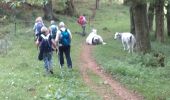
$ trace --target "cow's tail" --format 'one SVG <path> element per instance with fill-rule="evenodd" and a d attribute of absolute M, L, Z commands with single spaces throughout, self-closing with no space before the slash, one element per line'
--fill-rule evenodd
<path fill-rule="evenodd" d="M 132 43 L 132 38 L 134 37 L 130 36 L 130 41 L 128 42 Z"/>
<path fill-rule="evenodd" d="M 129 41 L 132 47 L 132 48 L 136 48 L 136 40 L 132 34 L 130 37 L 130 41 Z"/>

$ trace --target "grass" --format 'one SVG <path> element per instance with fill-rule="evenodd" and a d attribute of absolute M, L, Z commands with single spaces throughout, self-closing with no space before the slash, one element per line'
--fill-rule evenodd
<path fill-rule="evenodd" d="M 142 64 L 147 62 L 150 63 L 150 59 L 148 57 L 152 56 L 152 53 L 144 56 L 139 54 L 128 54 L 127 52 L 123 51 L 122 45 L 120 41 L 113 40 L 114 33 L 117 31 L 120 32 L 128 31 L 129 29 L 129 19 L 128 8 L 123 6 L 118 5 L 114 5 L 114 7 L 107 8 L 103 6 L 104 7 L 101 7 L 97 14 L 96 19 L 97 21 L 95 26 L 96 26 L 99 31 L 100 32 L 98 33 L 104 37 L 104 41 L 106 41 L 107 45 L 102 45 L 96 46 L 93 52 L 93 55 L 96 59 L 98 63 L 102 65 L 102 66 L 107 72 L 111 73 L 114 77 L 125 85 L 130 89 L 137 91 L 145 97 L 145 100 L 169 100 L 170 98 L 170 86 L 169 88 L 170 81 L 170 77 L 169 70 L 170 72 L 169 59 L 169 54 L 170 46 L 168 43 L 169 39 L 166 38 L 167 43 L 163 44 L 158 43 L 155 41 L 151 41 L 152 47 L 152 51 L 155 52 L 161 52 L 166 55 L 165 62 L 165 67 L 156 66 L 158 67 L 156 67 L 146 66 Z M 104 26 L 105 27 L 110 30 L 109 31 L 105 30 L 102 30 Z M 99 25 L 97 23 L 104 23 Z M 140 59 L 144 57 L 143 61 Z"/>
<path fill-rule="evenodd" d="M 73 38 L 72 45 L 71 54 L 73 61 L 73 65 L 74 69 L 70 71 L 65 67 L 63 70 L 59 69 L 57 58 L 55 53 L 54 56 L 54 70 L 55 74 L 50 76 L 44 77 L 43 74 L 44 73 L 43 62 L 37 61 L 37 56 L 38 52 L 36 46 L 34 45 L 32 33 L 32 25 L 26 25 L 22 23 L 17 23 L 17 31 L 15 34 L 14 28 L 14 24 L 10 23 L 3 28 L 0 28 L 0 33 L 8 33 L 7 37 L 9 44 L 8 53 L 4 55 L 0 55 L 0 79 L 1 77 L 0 84 L 0 100 L 6 100 L 4 99 L 15 100 L 51 100 L 55 99 L 68 100 L 97 100 L 101 97 L 98 96 L 84 84 L 80 73 L 78 69 L 79 65 L 80 44 L 85 40 L 85 37 L 81 37 L 80 35 L 74 33 L 82 29 L 77 27 L 76 19 L 75 17 L 71 18 L 66 16 L 57 15 L 61 21 L 64 21 L 73 34 Z M 100 9 L 97 11 L 95 19 L 91 24 L 87 26 L 87 32 L 91 32 L 90 31 L 92 27 L 97 28 L 98 34 L 102 36 L 104 40 L 107 44 L 95 46 L 94 50 L 93 55 L 98 63 L 102 65 L 102 67 L 114 77 L 125 85 L 130 89 L 137 91 L 145 97 L 145 100 L 170 100 L 170 73 L 169 75 L 170 67 L 170 62 L 169 53 L 170 47 L 168 43 L 162 44 L 152 41 L 152 47 L 153 51 L 159 51 L 163 52 L 166 56 L 165 63 L 165 67 L 156 67 L 144 66 L 140 58 L 144 56 L 136 54 L 131 55 L 126 52 L 122 50 L 122 46 L 120 41 L 113 40 L 114 33 L 118 31 L 118 32 L 129 31 L 129 17 L 128 8 L 121 5 L 114 4 L 108 7 L 105 3 L 104 5 L 100 5 Z M 77 10 L 86 12 L 87 17 L 91 16 L 91 12 L 90 9 L 83 9 L 83 7 L 79 5 L 76 5 L 81 8 Z M 89 73 L 91 79 L 100 84 L 101 79 L 94 75 Z M 91 4 L 90 6 L 86 0 L 87 4 L 85 6 L 90 8 Z M 49 26 L 49 21 L 45 23 Z M 169 41 L 168 39 L 165 41 Z"/>
<path fill-rule="evenodd" d="M 73 62 L 73 70 L 68 70 L 65 65 L 65 68 L 61 70 L 59 67 L 58 60 L 57 61 L 57 56 L 54 52 L 53 62 L 54 66 L 54 75 L 46 76 L 44 76 L 44 73 L 43 62 L 38 61 L 37 57 L 38 53 L 38 51 L 34 43 L 32 32 L 32 25 L 27 25 L 27 28 L 24 23 L 17 23 L 17 29 L 16 34 L 13 30 L 14 26 L 10 27 L 11 26 L 7 26 L 6 31 L 8 30 L 10 31 L 8 39 L 11 44 L 7 54 L 0 57 L 0 69 L 1 67 L 0 74 L 0 92 L 1 90 L 0 96 L 0 100 L 6 100 L 4 99 L 15 100 L 55 100 L 53 99 L 62 100 L 95 100 L 99 98 L 92 90 L 84 84 L 79 71 L 78 68 L 79 67 L 77 63 L 80 52 L 80 44 L 82 41 L 82 37 L 74 33 L 77 29 L 73 28 L 78 26 L 74 23 L 73 24 L 73 19 L 66 17 L 62 16 L 63 20 L 67 24 L 69 28 L 73 29 L 74 30 L 70 30 L 73 32 L 73 38 L 72 44 L 71 55 Z M 12 25 L 14 24 L 10 23 L 8 24 Z"/>

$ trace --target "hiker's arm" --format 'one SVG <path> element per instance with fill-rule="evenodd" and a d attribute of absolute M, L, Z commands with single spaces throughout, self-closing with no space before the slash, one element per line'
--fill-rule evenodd
<path fill-rule="evenodd" d="M 57 49 L 56 43 L 54 39 L 50 40 L 52 41 L 52 45 L 53 49 L 57 50 L 55 49 Z"/>
<path fill-rule="evenodd" d="M 59 41 L 59 34 L 62 33 L 58 30 L 56 35 L 55 42 L 58 43 Z"/>
<path fill-rule="evenodd" d="M 35 43 L 38 47 L 39 45 L 39 40 L 37 39 Z"/>

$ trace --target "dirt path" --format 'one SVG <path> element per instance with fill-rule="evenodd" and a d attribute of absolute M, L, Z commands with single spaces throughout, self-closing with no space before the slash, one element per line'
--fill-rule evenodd
<path fill-rule="evenodd" d="M 93 46 L 87 45 L 84 42 L 82 45 L 81 55 L 80 63 L 81 61 L 81 66 L 80 70 L 82 74 L 82 76 L 86 84 L 99 95 L 104 99 L 102 100 L 142 100 L 142 97 L 133 92 L 128 90 L 124 87 L 118 82 L 114 80 L 111 76 L 106 73 L 100 68 L 96 62 L 92 57 L 91 55 Z M 95 80 L 91 78 L 91 74 L 89 73 L 91 73 L 101 78 L 103 81 L 104 82 L 100 83 L 95 82 Z"/>

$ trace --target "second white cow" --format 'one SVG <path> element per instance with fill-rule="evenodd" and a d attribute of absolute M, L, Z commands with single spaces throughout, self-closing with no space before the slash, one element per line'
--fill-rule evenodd
<path fill-rule="evenodd" d="M 129 53 L 132 53 L 134 51 L 135 43 L 136 45 L 136 40 L 133 34 L 128 32 L 124 32 L 122 33 L 116 32 L 114 38 L 114 39 L 118 39 L 121 40 L 124 50 L 128 50 Z"/>

